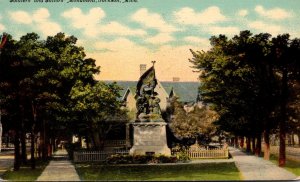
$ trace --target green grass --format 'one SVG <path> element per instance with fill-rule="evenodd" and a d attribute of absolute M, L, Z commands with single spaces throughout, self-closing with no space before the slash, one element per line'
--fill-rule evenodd
<path fill-rule="evenodd" d="M 47 161 L 43 161 L 37 160 L 36 163 L 36 169 L 34 170 L 32 170 L 30 166 L 30 162 L 29 161 L 27 165 L 23 165 L 19 168 L 21 169 L 17 171 L 10 170 L 4 173 L 2 177 L 4 180 L 15 181 L 21 180 L 24 181 L 33 181 L 37 179 L 43 171 L 49 162 Z"/>
<path fill-rule="evenodd" d="M 293 173 L 298 176 L 300 176 L 300 162 L 287 159 L 286 162 L 286 164 L 284 168 L 289 171 Z M 278 156 L 274 155 L 271 155 L 270 157 L 270 161 L 276 164 L 277 166 L 278 164 Z"/>
<path fill-rule="evenodd" d="M 186 164 L 164 165 L 108 165 L 86 164 L 76 164 L 76 169 L 82 181 L 83 180 L 153 180 L 157 181 L 168 180 L 240 180 L 240 174 L 234 163 L 215 163 L 213 164 Z"/>

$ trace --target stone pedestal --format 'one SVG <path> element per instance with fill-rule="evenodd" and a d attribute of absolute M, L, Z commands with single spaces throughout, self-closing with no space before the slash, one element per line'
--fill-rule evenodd
<path fill-rule="evenodd" d="M 156 154 L 171 155 L 171 152 L 167 145 L 166 129 L 166 125 L 168 125 L 164 122 L 141 122 L 139 123 L 133 123 L 133 145 L 129 153 L 132 155 Z"/>

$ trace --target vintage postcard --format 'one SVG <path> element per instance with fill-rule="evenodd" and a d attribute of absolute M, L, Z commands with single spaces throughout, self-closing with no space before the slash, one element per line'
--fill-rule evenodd
<path fill-rule="evenodd" d="M 300 1 L 296 0 L 115 0 L 0 0 L 0 180 L 43 180 L 47 181 L 110 180 L 223 180 L 292 180 L 300 177 L 300 117 L 299 94 L 300 52 Z M 31 174 L 30 170 L 40 170 L 39 174 Z M 23 176 L 14 172 L 24 170 Z"/>

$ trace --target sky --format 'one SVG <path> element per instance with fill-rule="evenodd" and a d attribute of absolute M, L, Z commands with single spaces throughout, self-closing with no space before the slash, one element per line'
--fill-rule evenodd
<path fill-rule="evenodd" d="M 80 0 L 0 0 L 0 32 L 6 32 L 12 35 L 14 39 L 18 39 L 27 33 L 34 32 L 38 33 L 43 40 L 48 36 L 52 36 L 59 32 L 63 32 L 68 36 L 73 35 L 78 38 L 77 44 L 84 47 L 87 57 L 95 59 L 102 72 L 94 77 L 99 80 L 138 80 L 140 76 L 139 64 L 147 64 L 148 68 L 152 65 L 151 61 L 155 60 L 156 77 L 162 81 L 172 81 L 172 77 L 179 77 L 181 81 L 198 81 L 198 73 L 195 73 L 189 60 L 192 56 L 190 49 L 197 51 L 206 51 L 210 49 L 209 37 L 224 34 L 230 38 L 244 30 L 249 30 L 253 33 L 269 33 L 275 36 L 288 32 L 292 38 L 300 37 L 300 0 L 173 0 L 81 0 L 86 2 L 75 2 Z"/>

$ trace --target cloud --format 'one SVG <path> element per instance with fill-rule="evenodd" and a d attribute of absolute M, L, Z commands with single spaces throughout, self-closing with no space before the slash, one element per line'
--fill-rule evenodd
<path fill-rule="evenodd" d="M 131 20 L 137 22 L 141 24 L 147 28 L 150 28 L 158 30 L 159 32 L 168 33 L 179 31 L 179 29 L 178 29 L 172 25 L 167 23 L 162 17 L 160 14 L 156 13 L 152 13 L 147 10 L 149 9 L 143 8 L 137 11 L 131 16 Z"/>
<path fill-rule="evenodd" d="M 136 46 L 138 45 L 128 39 L 124 38 L 118 38 L 114 40 L 109 42 L 101 41 L 96 42 L 94 45 L 94 47 L 98 50 L 108 49 L 109 50 L 113 52 L 122 51 L 127 51 L 133 49 L 136 51 L 141 51 L 143 52 L 147 49 L 140 46 Z"/>
<path fill-rule="evenodd" d="M 96 26 L 105 16 L 105 12 L 100 8 L 94 8 L 90 9 L 88 13 L 84 14 L 81 10 L 80 8 L 72 8 L 62 13 L 62 16 L 67 19 L 71 20 L 71 25 L 76 28 L 79 29 L 85 29 L 96 28 Z"/>
<path fill-rule="evenodd" d="M 33 16 L 33 20 L 36 22 L 43 22 L 48 21 L 49 16 L 50 18 L 50 14 L 48 10 L 49 9 L 43 8 L 40 9 L 34 12 Z"/>
<path fill-rule="evenodd" d="M 266 23 L 262 21 L 253 21 L 248 23 L 248 27 L 249 27 L 258 31 L 263 32 L 267 32 L 273 35 L 276 35 L 283 32 L 282 27 L 277 25 L 271 24 Z"/>
<path fill-rule="evenodd" d="M 54 22 L 48 21 L 44 21 L 46 22 L 42 22 L 38 24 L 38 31 L 39 29 L 41 33 L 42 31 L 42 33 L 47 36 L 50 35 L 54 35 L 58 33 L 59 32 L 61 32 L 61 28 L 60 25 Z"/>
<path fill-rule="evenodd" d="M 29 13 L 28 13 L 24 11 L 17 11 L 13 12 L 8 13 L 10 14 L 10 17 L 14 22 L 22 24 L 31 24 L 33 20 L 32 19 L 32 18 Z"/>
<path fill-rule="evenodd" d="M 99 41 L 94 44 L 94 48 L 97 50 L 92 53 L 87 52 L 87 56 L 89 56 L 97 60 L 96 63 L 97 65 L 101 66 L 101 74 L 96 77 L 97 79 L 112 80 L 126 79 L 137 80 L 139 75 L 138 72 L 139 71 L 135 64 L 140 61 L 140 62 L 146 59 L 149 59 L 148 55 L 150 54 L 148 49 L 142 46 L 136 44 L 136 43 L 125 38 L 118 38 L 111 41 Z"/>
<path fill-rule="evenodd" d="M 200 45 L 209 47 L 210 45 L 210 41 L 206 38 L 201 38 L 193 36 L 186 36 L 188 37 L 184 37 L 184 41 L 185 41 L 189 43 L 193 43 L 198 44 Z"/>
<path fill-rule="evenodd" d="M 175 40 L 174 37 L 173 37 L 168 33 L 160 33 L 152 37 L 146 39 L 145 41 L 153 44 L 162 44 L 167 43 L 171 41 Z"/>
<path fill-rule="evenodd" d="M 280 8 L 276 8 L 268 10 L 264 9 L 264 7 L 259 5 L 255 7 L 255 11 L 261 16 L 271 19 L 276 20 L 281 20 L 292 17 L 292 14 L 286 10 Z"/>
<path fill-rule="evenodd" d="M 147 32 L 141 29 L 132 29 L 121 24 L 117 22 L 113 21 L 102 27 L 100 29 L 101 33 L 110 34 L 120 35 L 129 36 L 143 36 L 147 34 Z"/>
<path fill-rule="evenodd" d="M 0 23 L 0 32 L 5 30 L 5 26 L 4 25 Z M 0 14 L 0 19 L 1 21 L 2 17 Z"/>
<path fill-rule="evenodd" d="M 115 35 L 128 36 L 143 36 L 147 34 L 148 33 L 143 30 L 139 29 L 133 29 L 124 25 L 121 24 L 115 21 L 110 22 L 106 24 L 102 24 L 102 20 L 104 19 L 106 15 L 104 11 L 101 8 L 97 7 L 99 8 L 94 8 L 90 9 L 87 13 L 83 13 L 81 9 L 79 8 L 73 8 L 66 11 L 62 13 L 62 16 L 70 21 L 72 26 L 77 29 L 83 29 L 85 35 L 91 37 L 95 37 L 101 34 Z"/>
<path fill-rule="evenodd" d="M 244 9 L 240 10 L 239 9 L 238 14 L 239 16 L 244 17 L 248 15 L 248 10 Z"/>
<path fill-rule="evenodd" d="M 232 36 L 238 34 L 240 31 L 241 30 L 237 27 L 229 26 L 227 27 L 213 26 L 212 27 L 208 27 L 207 30 L 210 34 L 215 35 L 224 34 L 228 36 Z"/>
<path fill-rule="evenodd" d="M 5 26 L 4 25 L 0 23 L 0 31 L 4 31 L 5 30 Z"/>
<path fill-rule="evenodd" d="M 191 64 L 187 59 L 192 57 L 189 49 L 197 50 L 201 50 L 203 48 L 198 46 L 185 45 L 176 47 L 167 45 L 160 46 L 158 50 L 151 50 L 147 48 L 125 38 L 118 38 L 110 42 L 100 41 L 94 44 L 94 45 L 97 50 L 93 53 L 87 52 L 87 56 L 97 59 L 96 64 L 101 66 L 101 74 L 96 76 L 96 79 L 103 80 L 138 80 L 140 75 L 139 68 L 139 64 L 147 64 L 148 68 L 151 66 L 151 61 L 156 59 L 156 76 L 160 81 L 165 80 L 171 81 L 173 77 L 180 77 L 180 80 L 185 81 L 190 80 L 196 81 L 198 77 L 198 73 L 193 73 L 191 67 L 190 69 Z M 106 51 L 100 51 L 102 50 L 108 50 Z"/>
<path fill-rule="evenodd" d="M 181 24 L 190 25 L 197 25 L 210 24 L 214 24 L 220 22 L 226 21 L 227 19 L 221 12 L 219 8 L 220 7 L 212 6 L 211 6 L 201 12 L 197 12 L 193 9 L 189 7 L 185 7 L 181 9 L 178 11 L 174 12 L 174 16 L 175 16 L 177 22 Z"/>
<path fill-rule="evenodd" d="M 53 35 L 61 31 L 61 28 L 59 24 L 55 22 L 50 19 L 50 14 L 47 8 L 40 8 L 32 13 L 24 12 L 26 11 L 21 11 L 9 12 L 10 15 L 12 20 L 17 23 L 30 25 L 35 29 L 37 30 L 45 36 Z"/>
<path fill-rule="evenodd" d="M 291 39 L 298 38 L 300 37 L 300 32 L 298 31 L 292 30 L 288 33 L 291 35 Z"/>

